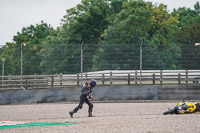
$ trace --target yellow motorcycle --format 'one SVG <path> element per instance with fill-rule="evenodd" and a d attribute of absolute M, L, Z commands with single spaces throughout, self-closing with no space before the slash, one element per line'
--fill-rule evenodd
<path fill-rule="evenodd" d="M 193 103 L 186 101 L 182 101 L 184 102 L 179 102 L 176 106 L 176 107 L 169 109 L 168 110 L 168 111 L 163 112 L 164 115 L 171 114 L 169 115 L 174 114 L 179 114 L 192 113 L 200 111 L 200 104 L 199 102 L 195 103 Z"/>

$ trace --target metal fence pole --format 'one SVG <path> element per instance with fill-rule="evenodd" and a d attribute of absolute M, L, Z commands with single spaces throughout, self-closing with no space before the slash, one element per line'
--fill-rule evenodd
<path fill-rule="evenodd" d="M 2 85 L 3 87 L 3 83 L 4 71 L 4 66 L 5 58 L 2 58 Z"/>
<path fill-rule="evenodd" d="M 22 79 L 23 81 L 23 46 L 27 46 L 26 45 L 25 43 L 21 43 L 21 80 L 20 87 L 21 89 L 25 89 L 23 86 Z"/>
<path fill-rule="evenodd" d="M 23 86 L 22 85 L 22 81 L 23 77 L 22 79 L 23 71 L 23 50 L 22 46 L 23 48 L 23 43 L 21 43 L 21 79 L 20 86 L 21 90 Z"/>
<path fill-rule="evenodd" d="M 140 46 L 140 87 L 142 84 L 142 49 L 143 41 Z"/>
<path fill-rule="evenodd" d="M 83 85 L 82 81 L 83 82 L 82 80 L 83 76 L 82 78 L 83 68 L 83 42 L 81 45 L 81 86 Z"/>
<path fill-rule="evenodd" d="M 2 76 L 4 76 L 4 66 L 5 58 L 2 58 Z"/>

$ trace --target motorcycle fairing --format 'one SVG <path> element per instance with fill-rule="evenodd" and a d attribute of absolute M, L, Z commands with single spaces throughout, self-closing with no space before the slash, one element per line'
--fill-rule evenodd
<path fill-rule="evenodd" d="M 177 110 L 179 114 L 190 113 L 194 112 L 196 109 L 196 105 L 190 102 L 186 102 L 188 101 L 184 102 L 179 102 L 176 107 L 177 107 Z M 188 108 L 185 108 L 186 107 Z"/>

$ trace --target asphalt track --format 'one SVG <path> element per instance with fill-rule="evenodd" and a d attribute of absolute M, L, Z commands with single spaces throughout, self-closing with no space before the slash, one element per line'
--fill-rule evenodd
<path fill-rule="evenodd" d="M 200 114 L 198 113 L 193 114 L 177 115 L 163 115 L 163 112 L 169 108 L 167 107 L 173 107 L 178 103 L 174 101 L 160 102 L 149 102 L 142 101 L 144 102 L 131 102 L 125 103 L 121 102 L 117 103 L 94 103 L 94 108 L 93 113 L 95 117 L 87 117 L 88 105 L 84 104 L 83 108 L 76 113 L 73 118 L 70 118 L 68 112 L 78 105 L 78 103 L 54 103 L 42 104 L 20 105 L 0 105 L 0 121 L 16 121 L 39 122 L 56 122 L 61 123 L 65 122 L 72 123 L 79 123 L 74 125 L 56 126 L 29 127 L 6 129 L 0 130 L 0 133 L 176 133 L 187 133 L 191 132 L 195 133 L 200 132 Z"/>

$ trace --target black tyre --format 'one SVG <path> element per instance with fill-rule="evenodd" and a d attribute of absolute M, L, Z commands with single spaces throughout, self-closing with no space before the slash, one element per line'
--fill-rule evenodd
<path fill-rule="evenodd" d="M 165 112 L 163 112 L 163 115 L 172 114 L 176 114 L 176 108 L 172 108 L 174 109 L 171 109 Z"/>
<path fill-rule="evenodd" d="M 196 106 L 196 110 L 199 111 L 200 111 L 200 104 L 195 104 Z"/>

